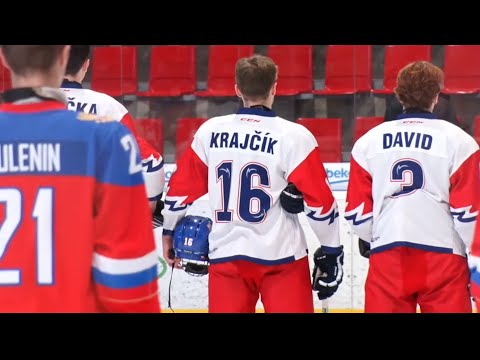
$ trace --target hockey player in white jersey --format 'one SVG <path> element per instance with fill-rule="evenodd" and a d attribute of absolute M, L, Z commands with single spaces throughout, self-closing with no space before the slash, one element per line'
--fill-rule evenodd
<path fill-rule="evenodd" d="M 143 167 L 143 172 L 147 194 L 153 212 L 157 204 L 161 199 L 163 193 L 165 181 L 163 158 L 159 152 L 155 149 L 145 140 L 138 135 L 132 118 L 125 106 L 109 95 L 88 89 L 83 88 L 82 82 L 88 70 L 90 63 L 90 45 L 72 45 L 69 61 L 67 66 L 65 78 L 61 86 L 68 100 L 68 109 L 75 111 L 80 111 L 91 114 L 117 119 L 126 126 L 134 135 L 138 143 Z"/>
<path fill-rule="evenodd" d="M 395 94 L 404 107 L 403 113 L 394 121 L 384 123 L 372 129 L 355 143 L 352 151 L 345 217 L 360 238 L 370 243 L 369 269 L 365 287 L 365 312 L 415 312 L 418 304 L 422 312 L 472 312 L 471 301 L 468 290 L 469 274 L 466 256 L 467 250 L 471 245 L 478 211 L 476 206 L 479 193 L 479 147 L 473 138 L 457 126 L 438 118 L 432 113 L 443 84 L 443 71 L 429 62 L 422 61 L 409 64 L 398 73 Z"/>
<path fill-rule="evenodd" d="M 169 259 L 169 252 L 172 247 L 172 234 L 178 221 L 185 215 L 189 205 L 208 192 L 213 224 L 209 239 L 209 312 L 253 312 L 260 296 L 266 312 L 314 312 L 306 239 L 297 215 L 286 213 L 279 202 L 280 194 L 290 181 L 304 194 L 307 217 L 320 243 L 315 270 L 322 269 L 322 278 L 313 285 L 322 299 L 333 295 L 342 280 L 343 248 L 340 243 L 337 205 L 329 186 L 316 139 L 305 127 L 279 117 L 271 110 L 276 89 L 277 67 L 270 58 L 258 55 L 238 60 L 235 71 L 236 77 L 235 89 L 244 106 L 235 114 L 211 118 L 198 129 L 190 146 L 177 162 L 177 170 L 173 173 L 167 190 L 164 209 L 163 248 L 164 256 L 170 264 L 177 263 L 178 259 Z"/>

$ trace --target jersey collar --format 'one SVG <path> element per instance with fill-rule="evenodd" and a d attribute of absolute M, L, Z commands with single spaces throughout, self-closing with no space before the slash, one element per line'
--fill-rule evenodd
<path fill-rule="evenodd" d="M 396 118 L 397 119 L 418 118 L 430 119 L 434 119 L 438 118 L 436 115 L 431 112 L 419 109 L 408 109 L 403 111 L 403 113 L 398 115 Z"/>
<path fill-rule="evenodd" d="M 247 108 L 241 107 L 237 112 L 237 114 L 254 115 L 265 117 L 276 117 L 276 116 L 275 112 L 266 108 L 254 107 L 256 108 Z"/>
<path fill-rule="evenodd" d="M 4 103 L 0 105 L 0 111 L 13 112 L 32 112 L 53 110 L 62 109 L 67 109 L 67 100 L 63 92 L 59 89 L 46 87 L 40 87 L 36 88 L 16 88 L 5 91 L 3 97 Z"/>
<path fill-rule="evenodd" d="M 75 81 L 71 81 L 65 78 L 64 79 L 61 85 L 61 88 L 76 88 L 81 89 L 83 88 L 81 84 L 81 83 Z"/>

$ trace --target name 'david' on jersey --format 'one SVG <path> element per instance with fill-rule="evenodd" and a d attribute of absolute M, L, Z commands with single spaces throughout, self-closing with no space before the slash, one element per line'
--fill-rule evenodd
<path fill-rule="evenodd" d="M 396 132 L 395 134 L 387 133 L 383 133 L 383 148 L 386 149 L 397 147 L 405 147 L 410 148 L 412 147 L 427 150 L 431 149 L 433 139 L 431 135 L 413 132 L 403 131 L 405 132 Z"/>

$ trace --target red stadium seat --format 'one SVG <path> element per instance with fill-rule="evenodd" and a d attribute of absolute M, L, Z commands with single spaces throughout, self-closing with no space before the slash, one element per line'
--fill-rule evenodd
<path fill-rule="evenodd" d="M 447 94 L 472 94 L 480 92 L 480 64 L 479 60 L 480 56 L 480 45 L 446 45 L 444 48 L 444 75 L 445 75 L 443 92 Z"/>
<path fill-rule="evenodd" d="M 354 127 L 354 132 L 353 143 L 354 143 L 362 136 L 371 129 L 384 122 L 384 117 L 382 116 L 373 116 L 371 117 L 356 117 Z"/>
<path fill-rule="evenodd" d="M 279 68 L 279 76 L 276 91 L 276 95 L 297 95 L 303 93 L 311 93 L 313 89 L 313 69 L 312 65 L 313 53 L 313 47 L 310 45 L 269 45 L 267 49 L 267 55 L 275 61 Z"/>
<path fill-rule="evenodd" d="M 1 93 L 11 88 L 11 79 L 9 70 L 4 67 L 0 61 L 0 93 Z"/>
<path fill-rule="evenodd" d="M 209 48 L 207 86 L 206 90 L 197 92 L 197 96 L 206 96 L 223 97 L 236 96 L 234 88 L 235 80 L 235 67 L 236 63 L 239 58 L 251 56 L 254 52 L 254 45 L 211 45 Z"/>
<path fill-rule="evenodd" d="M 371 45 L 328 45 L 326 54 L 325 88 L 312 91 L 314 94 L 325 95 L 343 95 L 354 94 L 362 92 L 370 92 L 372 88 L 372 61 L 371 57 L 372 49 Z"/>
<path fill-rule="evenodd" d="M 163 157 L 163 148 L 164 144 L 163 133 L 163 120 L 160 118 L 144 118 L 135 120 L 136 127 L 138 134 L 157 150 Z"/>
<path fill-rule="evenodd" d="M 106 93 L 111 96 L 116 97 L 127 95 L 133 95 L 137 93 L 138 82 L 137 65 L 137 46 L 100 46 L 93 49 L 92 64 L 92 70 L 91 87 L 93 90 Z"/>
<path fill-rule="evenodd" d="M 180 158 L 189 145 L 190 146 L 193 139 L 194 135 L 197 130 L 207 119 L 205 118 L 182 118 L 177 120 L 176 137 L 176 158 L 177 163 Z"/>
<path fill-rule="evenodd" d="M 376 94 L 393 94 L 393 91 L 396 84 L 397 75 L 402 68 L 411 62 L 424 60 L 425 61 L 431 61 L 431 55 L 432 45 L 389 45 L 385 47 L 384 73 L 383 82 L 383 88 L 371 91 Z"/>
<path fill-rule="evenodd" d="M 474 117 L 473 130 L 473 136 L 474 138 L 480 146 L 480 115 L 478 115 Z"/>
<path fill-rule="evenodd" d="M 301 124 L 307 128 L 314 135 L 317 140 L 320 151 L 322 161 L 326 163 L 331 162 L 342 162 L 342 118 L 298 118 L 297 123 Z"/>
<path fill-rule="evenodd" d="M 138 95 L 143 96 L 160 96 L 158 97 L 179 96 L 193 94 L 196 90 L 196 47 L 192 45 L 163 45 L 161 46 L 152 46 L 151 53 L 149 88 L 146 92 L 139 92 Z"/>

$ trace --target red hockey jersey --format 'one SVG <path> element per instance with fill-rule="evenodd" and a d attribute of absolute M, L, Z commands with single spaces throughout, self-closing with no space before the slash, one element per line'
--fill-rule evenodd
<path fill-rule="evenodd" d="M 132 135 L 125 126 L 117 122 L 98 123 L 85 114 L 68 111 L 65 104 L 54 100 L 23 104 L 5 103 L 0 106 L 0 312 L 160 312 L 157 283 L 157 258 L 151 223 L 152 219 L 146 196 L 138 147 Z"/>

